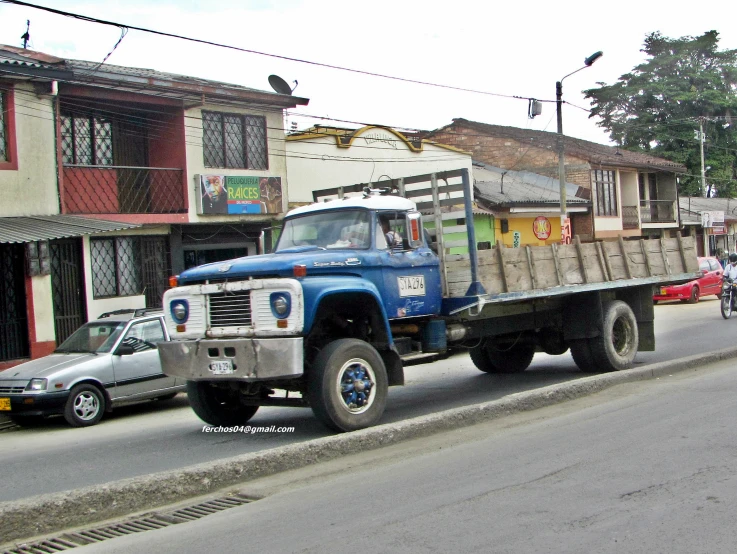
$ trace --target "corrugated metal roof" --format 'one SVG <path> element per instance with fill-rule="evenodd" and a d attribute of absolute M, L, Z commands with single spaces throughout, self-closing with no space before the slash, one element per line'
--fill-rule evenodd
<path fill-rule="evenodd" d="M 102 220 L 65 215 L 52 215 L 46 216 L 0 217 L 0 243 L 22 243 L 60 238 L 75 237 L 96 233 L 121 230 L 141 227 L 140 224 L 125 223 L 113 221 Z"/>
<path fill-rule="evenodd" d="M 474 184 L 477 198 L 487 204 L 503 206 L 517 206 L 523 204 L 533 205 L 560 204 L 560 189 L 558 179 L 536 174 L 529 171 L 518 171 L 506 170 L 485 164 L 474 162 L 473 170 Z M 576 196 L 580 187 L 571 183 L 566 183 L 566 204 L 571 205 L 575 204 L 588 205 L 591 201 Z"/>

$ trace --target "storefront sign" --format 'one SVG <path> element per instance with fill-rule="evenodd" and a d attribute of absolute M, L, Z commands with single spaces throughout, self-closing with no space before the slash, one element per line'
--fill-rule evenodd
<path fill-rule="evenodd" d="M 540 240 L 547 240 L 550 236 L 552 228 L 550 221 L 544 216 L 538 216 L 533 222 L 533 232 L 536 237 Z"/>
<path fill-rule="evenodd" d="M 282 209 L 282 194 L 281 177 L 234 176 L 212 175 L 200 175 L 199 212 L 203 214 L 247 214 L 280 213 Z"/>
<path fill-rule="evenodd" d="M 562 225 L 561 232 L 561 244 L 571 244 L 572 240 L 571 223 L 570 218 L 565 218 Z"/>
<path fill-rule="evenodd" d="M 710 228 L 724 225 L 724 211 L 705 211 L 701 213 L 702 223 L 702 228 Z"/>
<path fill-rule="evenodd" d="M 513 247 L 518 249 L 521 245 L 521 233 L 518 231 L 513 231 Z"/>

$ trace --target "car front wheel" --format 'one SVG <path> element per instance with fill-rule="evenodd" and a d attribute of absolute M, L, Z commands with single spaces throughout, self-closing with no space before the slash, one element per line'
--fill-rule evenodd
<path fill-rule="evenodd" d="M 98 387 L 90 384 L 80 384 L 73 388 L 65 406 L 64 416 L 69 425 L 76 427 L 84 427 L 97 424 L 101 419 L 104 413 L 105 407 L 105 397 Z"/>

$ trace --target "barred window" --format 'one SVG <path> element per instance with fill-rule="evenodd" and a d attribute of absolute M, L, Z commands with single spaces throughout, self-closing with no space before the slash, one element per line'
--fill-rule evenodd
<path fill-rule="evenodd" d="M 256 169 L 268 169 L 268 160 L 266 122 L 265 117 L 202 111 L 203 131 L 203 143 L 204 163 L 206 167 Z"/>
<path fill-rule="evenodd" d="M 7 136 L 8 132 L 6 126 L 7 96 L 3 90 L 0 90 L 0 161 L 4 162 L 8 161 L 8 155 Z"/>
<path fill-rule="evenodd" d="M 596 215 L 603 216 L 618 216 L 616 175 L 614 170 L 592 170 L 591 174 L 592 176 L 593 187 L 596 195 Z"/>
<path fill-rule="evenodd" d="M 106 119 L 89 115 L 62 114 L 61 121 L 61 140 L 63 164 L 92 165 L 113 165 L 113 155 L 112 122 Z"/>
<path fill-rule="evenodd" d="M 118 237 L 107 239 L 90 239 L 92 279 L 93 297 L 100 298 L 114 296 L 125 296 L 143 294 L 143 290 L 140 237 Z"/>

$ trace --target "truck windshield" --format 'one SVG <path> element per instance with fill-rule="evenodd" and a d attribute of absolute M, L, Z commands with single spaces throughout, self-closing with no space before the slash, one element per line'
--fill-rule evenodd
<path fill-rule="evenodd" d="M 343 248 L 358 249 L 365 249 L 370 247 L 369 212 L 365 210 L 338 210 L 317 212 L 286 220 L 275 252 L 279 252 L 302 247 L 313 247 L 323 249 L 339 249 Z"/>

